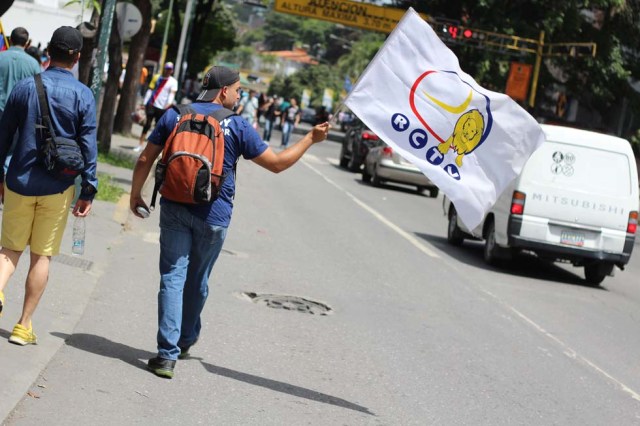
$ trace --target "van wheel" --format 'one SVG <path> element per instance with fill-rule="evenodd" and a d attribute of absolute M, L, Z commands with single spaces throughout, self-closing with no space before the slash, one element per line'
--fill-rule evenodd
<path fill-rule="evenodd" d="M 588 284 L 592 286 L 599 286 L 606 276 L 610 275 L 613 269 L 613 264 L 601 262 L 595 262 L 584 265 L 584 269 L 585 275 L 585 279 Z"/>
<path fill-rule="evenodd" d="M 484 251 L 484 259 L 486 263 L 493 266 L 497 266 L 499 262 L 499 248 L 496 242 L 495 237 L 495 224 L 492 218 L 487 224 L 487 228 L 485 240 Z"/>
<path fill-rule="evenodd" d="M 447 240 L 450 244 L 455 246 L 459 246 L 463 243 L 464 239 L 464 234 L 462 230 L 458 227 L 457 222 L 457 213 L 452 204 L 449 211 L 449 220 L 447 232 Z"/>

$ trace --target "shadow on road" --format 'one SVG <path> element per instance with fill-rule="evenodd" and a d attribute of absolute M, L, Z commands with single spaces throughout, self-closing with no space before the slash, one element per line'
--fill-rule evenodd
<path fill-rule="evenodd" d="M 115 342 L 103 337 L 90 334 L 80 333 L 75 333 L 71 335 L 58 332 L 50 332 L 51 335 L 64 339 L 67 345 L 94 354 L 112 358 L 119 359 L 137 368 L 147 370 L 146 363 L 140 360 L 154 357 L 156 354 L 151 352 L 131 347 L 127 345 Z"/>
<path fill-rule="evenodd" d="M 415 235 L 423 239 L 454 258 L 462 262 L 471 266 L 486 270 L 494 271 L 498 273 L 566 284 L 583 286 L 603 290 L 607 290 L 602 287 L 591 287 L 578 275 L 564 269 L 558 265 L 552 262 L 543 260 L 531 254 L 524 253 L 514 257 L 511 261 L 507 261 L 501 268 L 493 267 L 485 263 L 483 256 L 483 252 L 484 242 L 480 241 L 466 240 L 461 247 L 455 247 L 448 243 L 445 237 L 415 232 Z"/>
<path fill-rule="evenodd" d="M 190 359 L 198 360 L 208 372 L 250 384 L 297 397 L 324 403 L 368 414 L 375 415 L 369 409 L 339 398 L 294 385 L 241 372 L 217 366 L 204 362 L 201 358 L 191 357 Z M 127 345 L 115 342 L 103 337 L 90 334 L 80 333 L 68 334 L 57 332 L 50 332 L 53 336 L 63 339 L 68 346 L 98 355 L 121 360 L 137 368 L 147 370 L 146 365 L 141 359 L 146 359 L 154 357 L 155 353 L 131 347 Z"/>
<path fill-rule="evenodd" d="M 210 373 L 240 381 L 297 397 L 328 404 L 372 415 L 375 415 L 366 408 L 342 399 L 305 388 L 278 381 L 257 376 L 209 364 L 198 358 L 191 359 L 198 359 L 204 367 Z"/>

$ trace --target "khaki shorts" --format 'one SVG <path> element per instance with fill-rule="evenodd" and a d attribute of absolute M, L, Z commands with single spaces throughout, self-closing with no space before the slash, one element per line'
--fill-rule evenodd
<path fill-rule="evenodd" d="M 71 203 L 74 197 L 74 186 L 69 187 L 64 193 L 42 196 L 26 196 L 20 195 L 8 189 L 5 184 L 4 189 L 4 205 L 2 217 L 2 226 L 1 243 L 2 247 L 15 251 L 22 252 L 28 244 L 32 253 L 44 256 L 53 256 L 58 254 L 64 232 Z"/>

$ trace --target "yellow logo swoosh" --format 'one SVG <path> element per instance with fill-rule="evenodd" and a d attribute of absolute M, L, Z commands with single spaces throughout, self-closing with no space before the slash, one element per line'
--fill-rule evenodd
<path fill-rule="evenodd" d="M 472 99 L 472 90 L 470 90 L 469 94 L 465 101 L 461 104 L 457 106 L 449 105 L 433 97 L 423 90 L 426 97 L 438 106 L 450 113 L 455 114 L 459 114 L 465 111 L 469 105 Z"/>

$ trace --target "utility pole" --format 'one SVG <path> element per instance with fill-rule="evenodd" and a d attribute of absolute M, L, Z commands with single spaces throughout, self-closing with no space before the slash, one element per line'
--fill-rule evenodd
<path fill-rule="evenodd" d="M 168 34 L 171 20 L 173 5 L 174 0 L 170 0 L 168 12 L 164 30 L 161 51 L 161 55 L 159 63 L 159 70 L 163 70 L 164 65 L 166 58 L 167 46 Z"/>
<path fill-rule="evenodd" d="M 543 54 L 544 44 L 545 31 L 541 30 L 537 49 L 532 82 L 531 87 L 529 99 L 529 105 L 532 109 L 535 105 L 535 101 L 537 89 L 537 85 L 540 71 L 541 62 Z"/>
<path fill-rule="evenodd" d="M 188 30 L 191 22 L 194 0 L 188 0 L 184 17 L 183 22 L 176 60 L 174 78 L 179 79 L 181 68 L 182 66 L 185 44 Z"/>
<path fill-rule="evenodd" d="M 104 0 L 103 11 L 100 21 L 100 30 L 94 65 L 92 72 L 91 89 L 93 93 L 96 103 L 100 102 L 99 101 L 102 85 L 102 78 L 108 54 L 108 45 L 111 34 L 111 30 L 116 4 L 116 0 Z"/>

